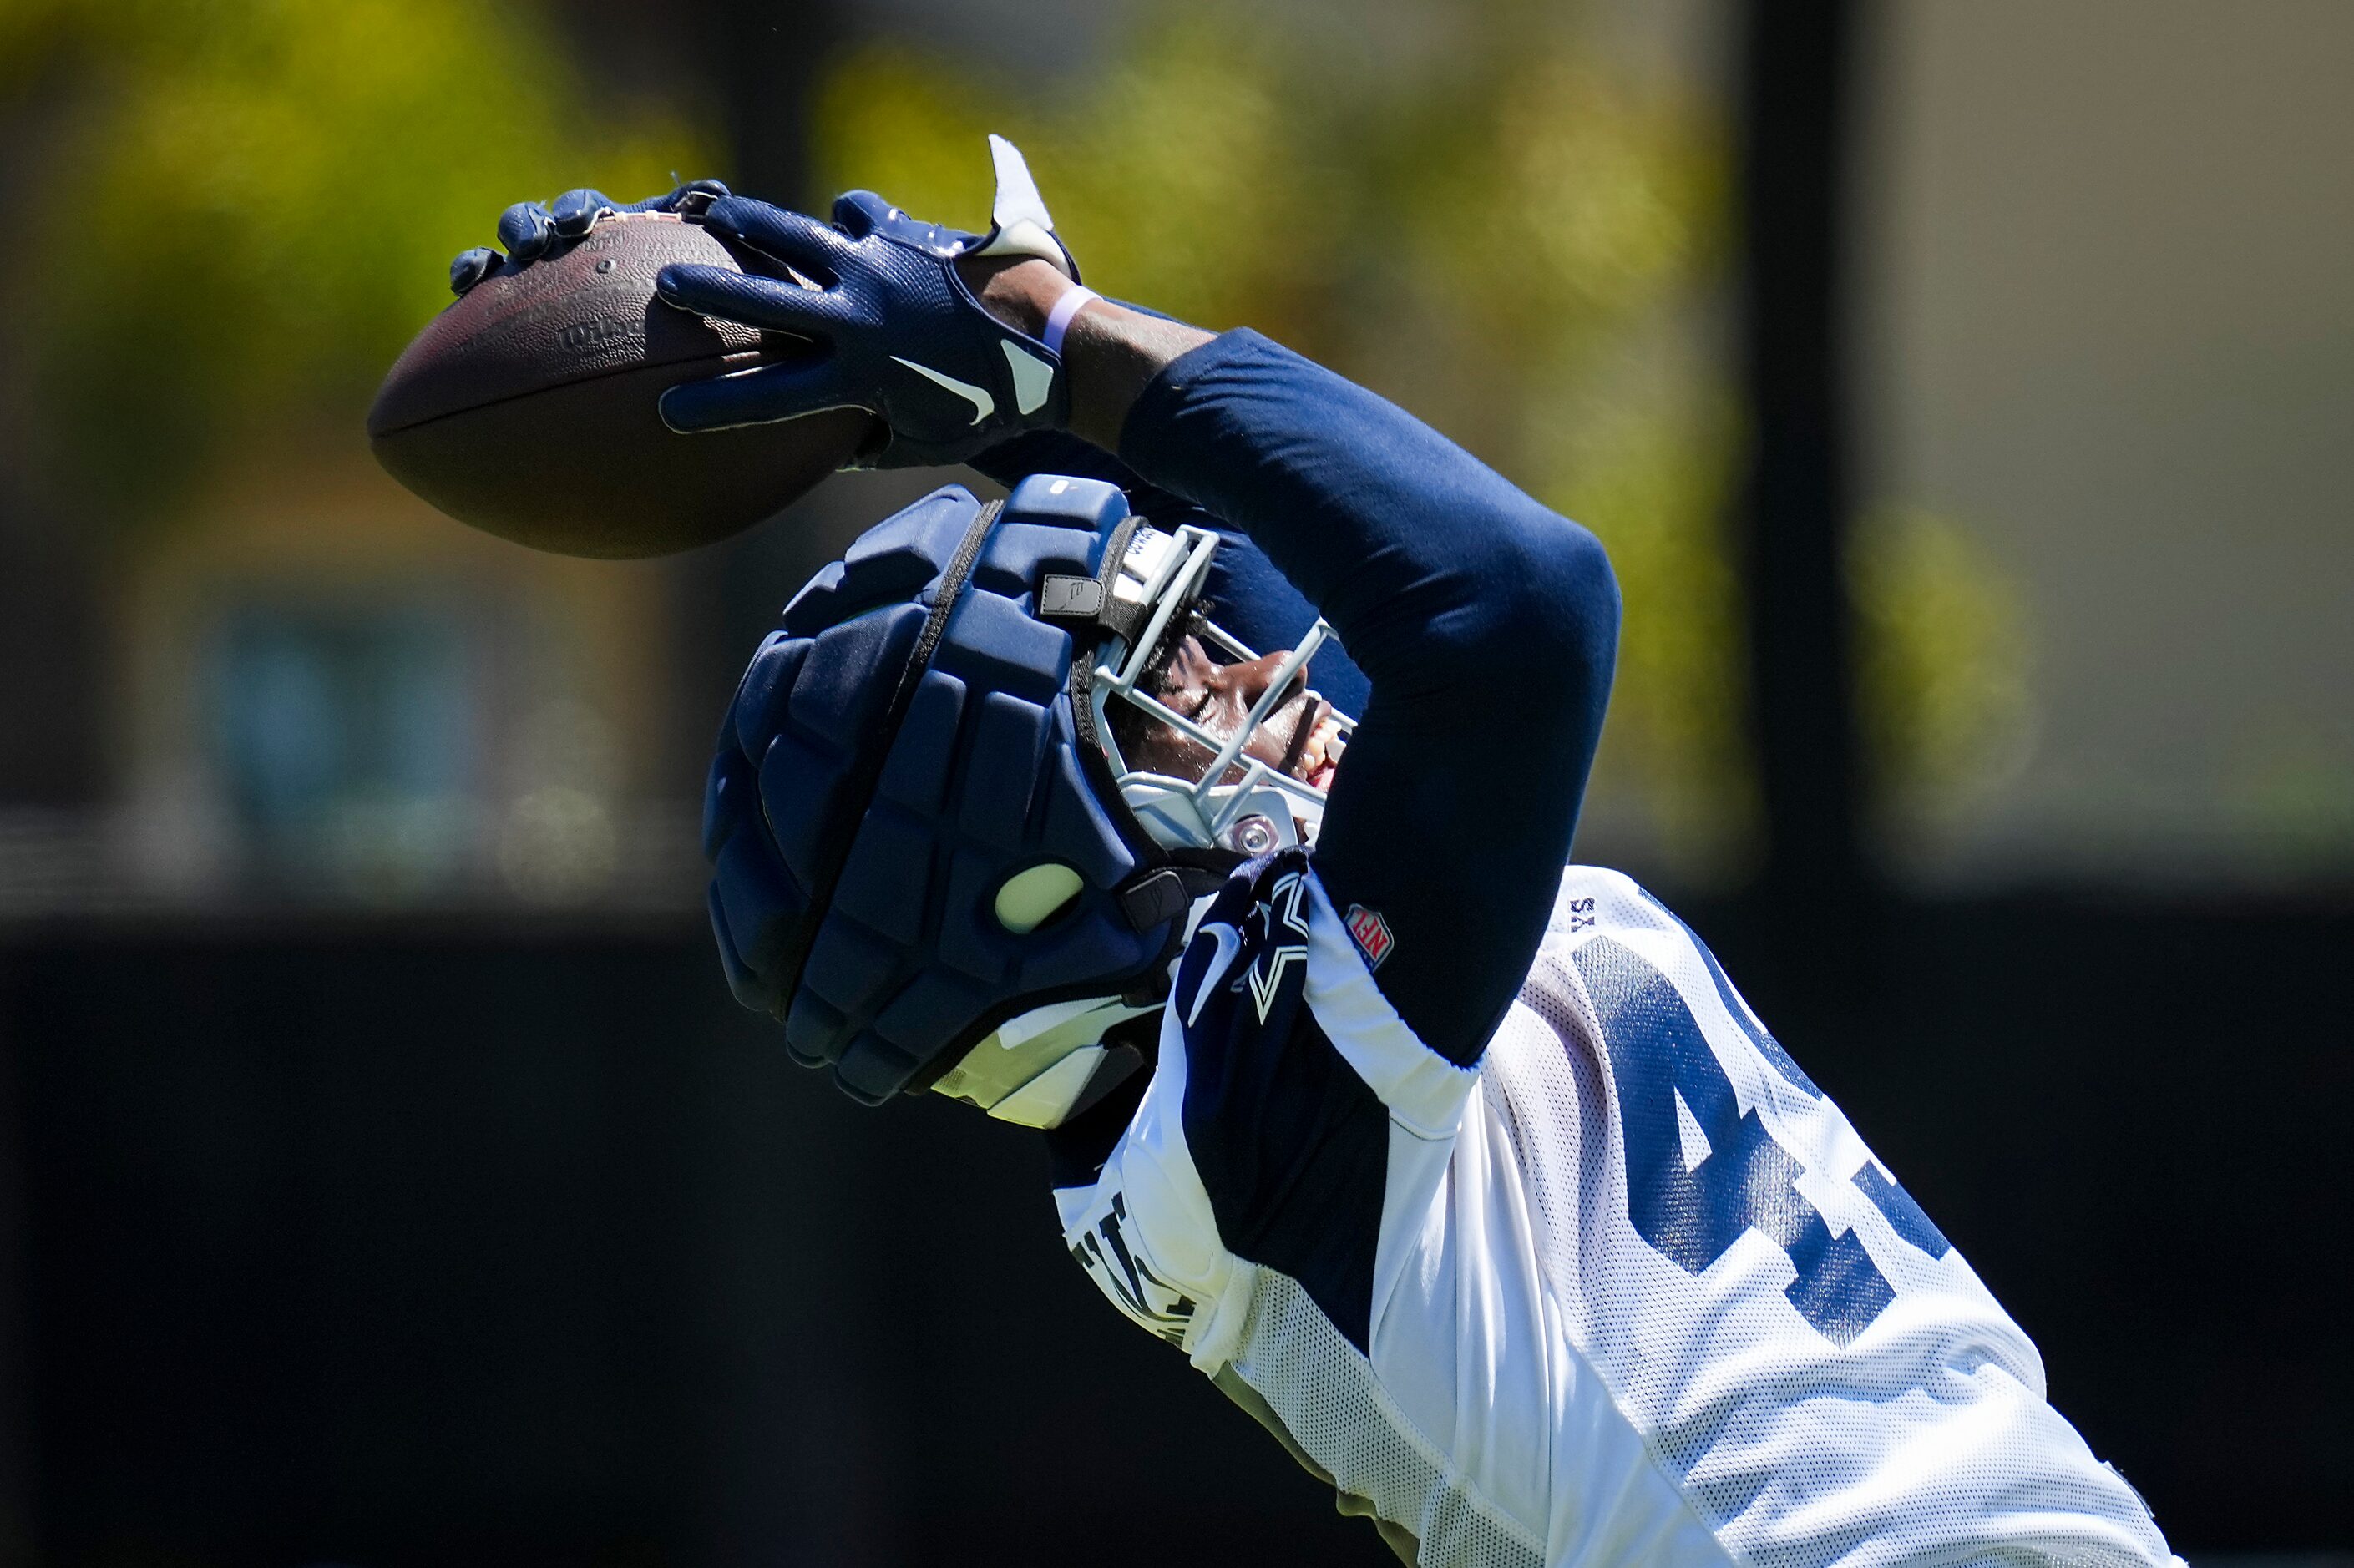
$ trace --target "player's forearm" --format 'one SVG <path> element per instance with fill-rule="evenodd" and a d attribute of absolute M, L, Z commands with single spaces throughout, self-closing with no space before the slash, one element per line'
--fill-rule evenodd
<path fill-rule="evenodd" d="M 1459 1061 L 1474 1060 L 1520 982 L 1549 911 L 1602 724 L 1613 669 L 1618 610 L 1616 583 L 1599 544 L 1402 409 L 1250 332 L 1211 335 L 1105 302 L 1072 316 L 1061 348 L 1073 395 L 1072 430 L 1104 447 L 1116 431 L 1119 459 L 1145 482 L 1246 533 L 1292 585 L 1330 619 L 1373 687 L 1318 842 L 1318 863 L 1334 897 L 1383 910 L 1398 938 L 1382 989 L 1427 1045 Z M 1026 332 L 1042 328 L 1068 281 L 1013 267 L 991 281 L 1020 294 L 991 302 Z M 1399 842 L 1442 839 L 1446 853 L 1399 855 Z"/>
<path fill-rule="evenodd" d="M 1335 901 L 1381 911 L 1397 939 L 1379 978 L 1383 991 L 1426 1045 L 1458 1061 L 1474 1060 L 1524 975 L 1551 906 L 1599 734 L 1614 667 L 1619 601 L 1601 546 L 1405 412 L 1255 334 L 1236 331 L 1167 365 L 1130 408 L 1120 455 L 1148 480 L 1236 524 L 1331 621 L 1372 683 L 1373 698 L 1333 791 L 1315 854 Z"/>
<path fill-rule="evenodd" d="M 1083 309 L 1072 322 L 1066 341 L 1066 364 L 1071 367 L 1073 401 L 1070 426 L 1073 432 L 1109 451 L 1118 452 L 1129 414 L 1150 385 L 1172 363 L 1192 350 L 1212 342 L 1214 334 L 1184 323 L 1141 313 L 1108 301 L 1096 301 Z"/>
<path fill-rule="evenodd" d="M 1499 657 L 1513 662 L 1522 686 L 1606 683 L 1617 623 L 1616 587 L 1600 545 L 1403 409 L 1255 334 L 1240 330 L 1198 346 L 1162 367 L 1127 412 L 1119 454 L 1139 474 L 1243 529 L 1327 618 L 1377 687 L 1388 681 L 1399 697 L 1470 683 L 1479 691 L 1450 693 L 1450 703 L 1477 702 L 1496 684 Z"/>

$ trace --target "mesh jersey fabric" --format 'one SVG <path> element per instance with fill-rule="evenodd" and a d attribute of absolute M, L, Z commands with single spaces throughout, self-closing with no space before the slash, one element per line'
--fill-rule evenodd
<path fill-rule="evenodd" d="M 2175 1561 L 2137 1495 L 2046 1402 L 2040 1358 L 1953 1247 L 1747 1008 L 1699 940 L 1634 882 L 1614 872 L 1569 867 L 1529 979 L 1479 1064 L 1463 1068 L 1425 1049 L 1390 1008 L 1306 857 L 1295 852 L 1243 868 L 1204 916 L 1181 963 L 1154 1079 L 1094 1181 L 1055 1193 L 1072 1252 L 1122 1311 L 1185 1351 L 1200 1370 L 1254 1389 L 1320 1471 L 1417 1542 L 1425 1565 L 1744 1563 L 1760 1568 L 1976 1562 L 2120 1567 Z M 1289 1212 L 1343 1211 L 1366 1180 L 1381 1184 L 1370 1262 L 1297 1242 Z M 1363 1119 L 1308 1059 L 1323 1058 L 1376 1105 L 1383 1159 L 1367 1166 Z M 1311 1094 L 1320 1108 L 1305 1118 L 1241 1099 Z M 1253 1054 L 1299 1058 L 1279 1070 L 1235 1071 L 1234 1059 Z M 1291 1147 L 1220 1148 L 1271 1130 L 1294 1137 Z"/>

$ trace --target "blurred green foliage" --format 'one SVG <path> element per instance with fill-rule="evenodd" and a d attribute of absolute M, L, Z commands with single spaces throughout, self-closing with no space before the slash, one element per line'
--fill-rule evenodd
<path fill-rule="evenodd" d="M 1903 854 L 1908 845 L 1916 851 L 1974 806 L 2021 760 L 2030 737 L 2031 647 L 2025 602 L 2014 581 L 1968 531 L 1953 521 L 1917 508 L 1888 506 L 1860 519 L 1849 545 L 1850 589 L 1860 612 L 1858 693 L 1881 834 Z"/>
<path fill-rule="evenodd" d="M 820 188 L 874 187 L 912 212 L 980 227 L 990 196 L 981 133 L 994 129 L 1023 145 L 1061 228 L 1096 286 L 1212 327 L 1252 324 L 1400 402 L 1604 537 L 1617 563 L 1628 608 L 1619 680 L 1596 787 L 1613 844 L 1699 876 L 1734 862 L 1755 807 L 1741 730 L 1741 656 L 1737 588 L 1725 563 L 1724 486 L 1739 429 L 1705 334 L 1724 248 L 1724 138 L 1706 102 L 1671 81 L 1616 68 L 1595 50 L 1575 9 L 1487 0 L 1433 10 L 1426 37 L 1390 51 L 1224 4 L 1170 5 L 1148 12 L 1105 68 L 1047 95 L 899 44 L 875 45 L 841 60 L 830 75 L 816 124 Z"/>
<path fill-rule="evenodd" d="M 1020 141 L 1092 283 L 1210 326 L 1253 324 L 1401 402 L 1606 541 L 1627 600 L 1620 673 L 1588 817 L 1606 851 L 1691 881 L 1738 874 L 1757 810 L 1744 734 L 1741 598 L 1726 539 L 1727 487 L 1745 437 L 1717 339 L 1727 238 L 1727 136 L 1707 91 L 1607 55 L 1581 8 L 1499 0 L 1386 9 L 1391 37 L 1211 0 L 1145 8 L 1097 68 L 1045 82 L 1008 80 L 886 38 L 833 61 L 814 114 L 814 191 L 868 185 L 924 216 L 980 227 L 989 199 L 985 130 Z M 0 0 L 0 99 L 38 105 L 30 196 L 39 239 L 15 250 L 11 371 L 58 515 L 83 521 L 158 518 L 220 467 L 360 442 L 359 418 L 383 366 L 442 302 L 448 257 L 490 235 L 505 203 L 586 182 L 633 196 L 718 165 L 708 132 L 668 104 L 590 90 L 541 11 L 459 0 Z M 1948 524 L 1891 514 L 1861 532 L 1852 581 L 1861 609 L 1865 717 L 1883 796 L 1914 816 L 1960 809 L 2023 711 L 2022 611 L 1996 570 Z"/>
<path fill-rule="evenodd" d="M 634 193 L 668 187 L 672 169 L 707 167 L 710 143 L 661 104 L 589 101 L 560 41 L 531 8 L 454 0 L 0 0 L 0 92 L 43 91 L 57 107 L 35 196 L 41 235 L 10 278 L 27 394 L 52 486 L 76 512 L 137 517 L 159 513 L 217 462 L 324 443 L 360 445 L 360 419 L 381 371 L 446 298 L 446 262 L 458 249 L 490 241 L 497 213 L 511 201 L 591 181 Z"/>

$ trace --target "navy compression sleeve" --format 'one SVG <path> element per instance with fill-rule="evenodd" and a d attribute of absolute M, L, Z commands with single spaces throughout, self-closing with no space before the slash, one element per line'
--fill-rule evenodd
<path fill-rule="evenodd" d="M 1128 416 L 1119 457 L 1146 481 L 1238 526 L 1328 619 L 1372 684 L 1371 697 L 1332 791 L 1314 861 L 1334 902 L 1378 910 L 1395 939 L 1376 980 L 1404 1019 L 1429 1046 L 1461 1063 L 1475 1060 L 1520 986 L 1545 927 L 1601 727 L 1615 661 L 1619 601 L 1601 545 L 1401 409 L 1250 331 L 1235 331 L 1186 354 L 1161 371 Z"/>

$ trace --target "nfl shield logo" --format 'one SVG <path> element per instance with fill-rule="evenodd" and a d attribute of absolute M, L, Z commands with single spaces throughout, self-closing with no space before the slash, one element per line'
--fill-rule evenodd
<path fill-rule="evenodd" d="M 1385 923 L 1378 913 L 1361 905 L 1352 904 L 1344 918 L 1347 928 L 1366 959 L 1369 969 L 1377 969 L 1392 949 L 1394 941 Z"/>

